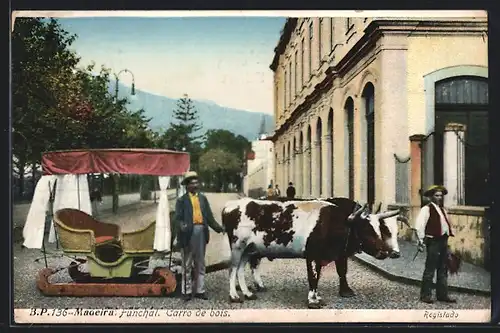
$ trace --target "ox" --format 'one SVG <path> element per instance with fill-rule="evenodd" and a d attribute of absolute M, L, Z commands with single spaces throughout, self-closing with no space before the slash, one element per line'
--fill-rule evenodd
<path fill-rule="evenodd" d="M 246 299 L 257 299 L 256 295 L 249 290 L 245 282 L 244 269 L 249 261 L 257 289 L 265 290 L 258 269 L 261 259 L 265 257 L 271 260 L 278 258 L 305 258 L 309 283 L 308 304 L 310 308 L 317 308 L 325 304 L 317 293 L 317 288 L 322 266 L 334 261 L 340 278 L 340 295 L 346 297 L 355 295 L 348 285 L 346 278 L 348 257 L 361 250 L 374 257 L 381 260 L 390 256 L 394 249 L 391 232 L 379 220 L 397 215 L 399 211 L 388 212 L 381 215 L 368 214 L 366 208 L 344 198 L 337 198 L 328 201 L 322 200 L 301 201 L 297 200 L 282 202 L 245 198 L 228 202 L 222 212 L 222 222 L 227 232 L 231 249 L 230 288 L 230 302 L 243 302 L 236 291 L 236 278 Z"/>

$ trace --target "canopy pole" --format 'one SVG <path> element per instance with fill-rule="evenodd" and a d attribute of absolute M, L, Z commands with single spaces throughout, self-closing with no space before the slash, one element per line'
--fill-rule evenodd
<path fill-rule="evenodd" d="M 80 174 L 78 174 L 77 177 L 77 184 L 78 200 L 78 209 L 81 210 L 80 197 L 80 185 L 79 187 Z"/>
<path fill-rule="evenodd" d="M 54 211 L 53 213 L 54 208 L 55 194 L 57 183 L 57 178 L 54 182 L 54 186 L 52 187 L 49 181 L 49 215 L 51 223 L 53 223 Z M 58 236 L 57 229 L 54 224 L 54 229 L 56 240 L 56 249 L 59 249 L 59 241 Z"/>

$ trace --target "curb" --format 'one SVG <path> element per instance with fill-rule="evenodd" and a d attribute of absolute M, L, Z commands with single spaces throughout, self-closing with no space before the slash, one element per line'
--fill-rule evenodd
<path fill-rule="evenodd" d="M 374 271 L 382 275 L 388 279 L 392 281 L 400 282 L 412 285 L 419 286 L 421 285 L 421 280 L 400 275 L 392 273 L 391 272 L 372 263 L 367 261 L 360 258 L 355 255 L 353 258 L 358 262 L 369 268 Z M 488 296 L 489 298 L 491 295 L 491 291 L 480 289 L 450 285 L 449 284 L 448 289 L 452 291 L 474 295 Z M 437 288 L 436 287 L 436 283 L 433 283 L 433 289 Z"/>

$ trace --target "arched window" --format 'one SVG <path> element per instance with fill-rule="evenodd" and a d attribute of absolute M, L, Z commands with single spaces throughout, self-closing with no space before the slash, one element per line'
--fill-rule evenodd
<path fill-rule="evenodd" d="M 366 147 L 367 151 L 367 201 L 370 206 L 374 204 L 375 198 L 375 144 L 374 107 L 374 87 L 372 83 L 368 83 L 364 89 L 362 95 L 365 102 L 365 106 L 367 145 Z"/>
<path fill-rule="evenodd" d="M 465 182 L 464 187 L 465 205 L 484 206 L 489 204 L 487 185 L 489 174 L 488 131 L 488 82 L 485 78 L 473 76 L 458 76 L 436 82 L 435 89 L 435 130 L 434 163 L 434 183 L 443 184 L 444 172 L 443 147 L 445 126 L 450 123 L 458 123 L 466 125 L 465 136 L 459 139 L 464 143 L 464 155 L 458 154 L 457 159 L 457 166 L 465 158 Z"/>
<path fill-rule="evenodd" d="M 354 105 L 353 101 L 351 97 L 349 97 L 346 102 L 345 107 L 347 121 L 346 122 L 347 131 L 348 151 L 348 159 L 349 181 L 349 198 L 354 200 Z"/>

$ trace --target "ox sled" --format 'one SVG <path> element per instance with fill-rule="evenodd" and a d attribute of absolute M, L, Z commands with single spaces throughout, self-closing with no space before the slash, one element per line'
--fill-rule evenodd
<path fill-rule="evenodd" d="M 256 293 L 250 290 L 245 281 L 245 265 L 250 264 L 255 291 L 266 291 L 261 277 L 260 268 L 261 259 L 266 258 L 271 261 L 275 259 L 305 259 L 309 290 L 307 296 L 307 304 L 309 308 L 316 309 L 326 305 L 318 291 L 318 284 L 323 267 L 334 261 L 339 279 L 339 296 L 352 298 L 355 294 L 346 281 L 348 258 L 361 251 L 380 260 L 399 257 L 398 236 L 398 220 L 409 226 L 404 210 L 396 210 L 372 213 L 366 204 L 362 206 L 355 201 L 345 198 L 314 199 L 308 200 L 266 200 L 243 198 L 238 200 L 227 202 L 222 212 L 222 222 L 227 233 L 231 249 L 229 302 L 242 303 L 243 301 L 238 292 L 238 286 L 246 300 L 257 300 Z"/>
<path fill-rule="evenodd" d="M 162 296 L 174 294 L 182 268 L 172 259 L 174 232 L 167 192 L 170 177 L 184 174 L 190 167 L 189 153 L 156 149 L 97 149 L 47 152 L 42 155 L 42 170 L 43 174 L 36 187 L 34 196 L 23 231 L 24 247 L 32 249 L 42 249 L 45 267 L 38 272 L 37 287 L 45 296 Z M 135 230 L 122 230 L 120 223 L 107 223 L 93 217 L 90 199 L 87 175 L 96 173 L 111 174 L 129 174 L 158 176 L 159 185 L 161 190 L 155 220 L 145 222 L 131 221 Z M 59 258 L 57 267 L 53 268 L 48 266 L 45 237 L 46 221 L 50 223 L 49 243 L 55 243 L 56 251 L 52 257 Z M 60 272 L 66 272 L 66 278 L 57 277 Z M 169 256 L 168 265 L 163 259 Z"/>

